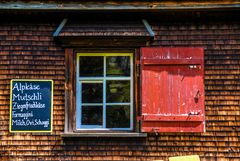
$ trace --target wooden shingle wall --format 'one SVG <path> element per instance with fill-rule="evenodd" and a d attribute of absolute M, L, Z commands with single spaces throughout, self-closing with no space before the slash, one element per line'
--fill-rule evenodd
<path fill-rule="evenodd" d="M 59 144 L 60 140 L 59 134 L 64 128 L 64 83 L 65 79 L 64 66 L 64 50 L 56 44 L 53 40 L 52 34 L 56 26 L 47 23 L 43 24 L 31 23 L 25 22 L 27 23 L 2 23 L 0 26 L 0 156 L 1 160 L 24 160 L 29 159 L 31 160 L 45 158 L 48 156 L 53 155 L 52 150 L 55 144 Z M 53 131 L 52 135 L 42 135 L 20 134 L 11 134 L 8 132 L 9 126 L 9 111 L 10 81 L 12 79 L 50 79 L 54 80 L 54 96 Z"/>
<path fill-rule="evenodd" d="M 44 23 L 1 23 L 0 28 L 0 160 L 147 160 L 162 159 L 166 160 L 170 156 L 199 154 L 202 161 L 238 161 L 240 157 L 240 65 L 240 23 L 234 22 L 188 23 L 167 23 L 150 21 L 156 34 L 153 46 L 161 46 L 168 47 L 170 46 L 205 47 L 205 87 L 206 99 L 205 103 L 206 107 L 206 133 L 201 134 L 179 133 L 161 133 L 157 135 L 152 134 L 145 138 L 68 138 L 64 139 L 59 135 L 64 129 L 64 84 L 65 78 L 64 49 L 59 46 L 53 39 L 52 34 L 58 24 Z M 10 80 L 19 78 L 24 79 L 54 79 L 54 101 L 53 134 L 11 134 L 8 132 L 9 120 L 9 88 Z"/>

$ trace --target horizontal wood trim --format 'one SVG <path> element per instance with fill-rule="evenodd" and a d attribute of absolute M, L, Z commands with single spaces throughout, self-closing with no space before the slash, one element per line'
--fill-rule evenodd
<path fill-rule="evenodd" d="M 204 116 L 200 115 L 143 115 L 142 118 L 143 121 L 188 121 L 190 122 L 197 121 L 201 122 L 204 121 Z"/>
<path fill-rule="evenodd" d="M 72 47 L 70 48 L 79 47 L 85 47 L 89 48 L 94 47 L 94 48 L 99 47 L 132 47 L 130 48 L 137 47 L 146 46 L 147 42 L 150 41 L 150 37 L 144 36 L 145 37 L 138 36 L 126 37 L 128 36 L 118 37 L 110 37 L 112 36 L 100 37 L 95 36 L 91 37 L 59 37 L 61 36 L 54 38 L 58 41 L 65 47 Z"/>
<path fill-rule="evenodd" d="M 145 133 L 62 133 L 61 136 L 64 137 L 71 137 L 69 138 L 74 137 L 121 137 L 119 138 L 127 137 L 125 138 L 134 137 L 147 137 L 147 134 Z"/>

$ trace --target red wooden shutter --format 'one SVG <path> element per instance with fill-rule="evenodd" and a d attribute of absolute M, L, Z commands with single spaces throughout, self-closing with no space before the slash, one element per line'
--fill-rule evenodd
<path fill-rule="evenodd" d="M 142 132 L 205 132 L 205 126 L 204 89 L 204 54 L 202 48 L 150 48 L 146 47 L 141 49 L 141 64 L 142 68 L 141 73 L 141 85 L 142 113 Z"/>

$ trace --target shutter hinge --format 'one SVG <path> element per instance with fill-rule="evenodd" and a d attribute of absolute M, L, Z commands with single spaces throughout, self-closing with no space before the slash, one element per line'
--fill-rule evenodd
<path fill-rule="evenodd" d="M 142 120 L 142 116 L 137 116 L 137 121 L 141 121 Z"/>

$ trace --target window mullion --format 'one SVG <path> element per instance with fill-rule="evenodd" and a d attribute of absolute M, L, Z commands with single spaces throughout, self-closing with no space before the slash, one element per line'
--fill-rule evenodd
<path fill-rule="evenodd" d="M 103 128 L 106 128 L 106 56 L 104 56 L 104 71 L 103 86 Z"/>
<path fill-rule="evenodd" d="M 133 127 L 133 114 L 134 116 L 133 110 L 134 93 L 133 95 L 134 88 L 132 87 L 134 87 L 133 80 L 134 79 L 133 76 L 134 73 L 133 72 L 134 67 L 133 66 L 133 58 L 131 55 L 130 60 L 130 79 L 131 77 L 130 84 L 130 129 L 134 128 Z"/>

